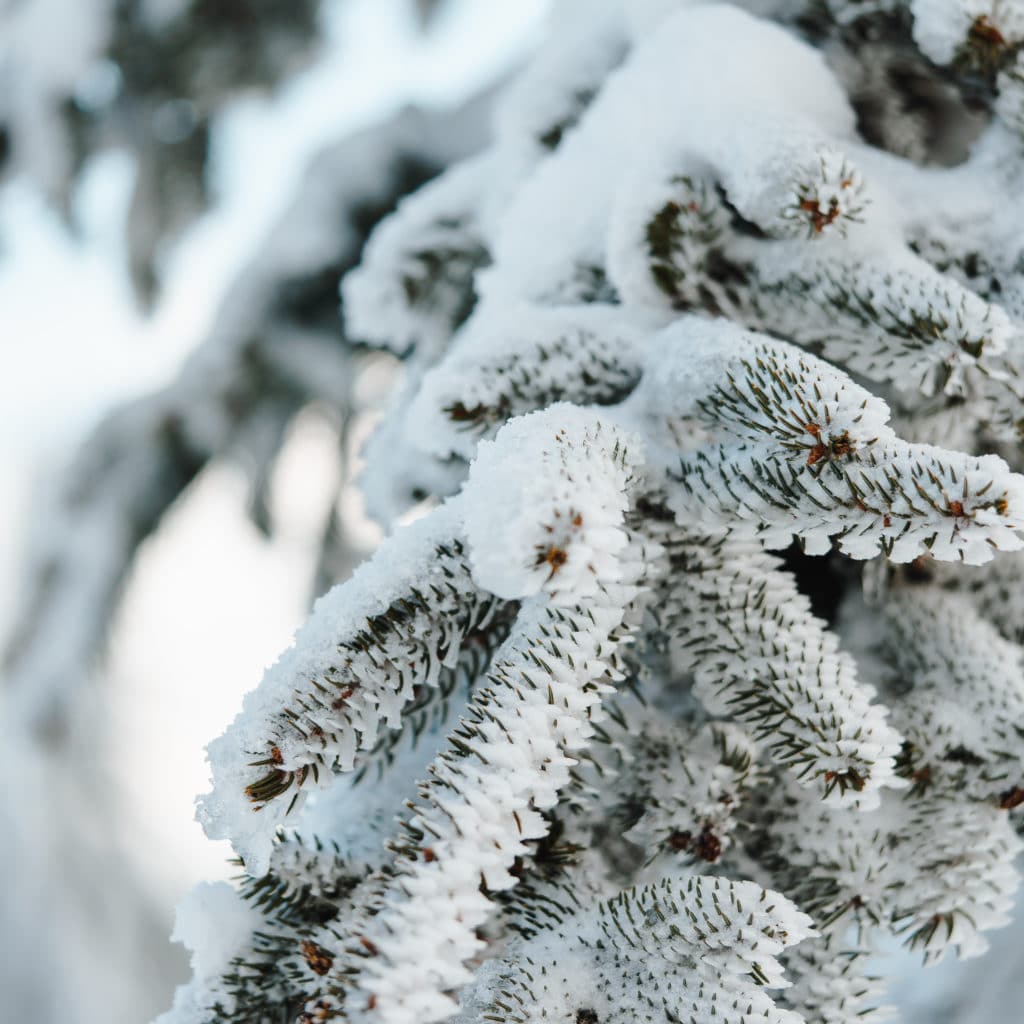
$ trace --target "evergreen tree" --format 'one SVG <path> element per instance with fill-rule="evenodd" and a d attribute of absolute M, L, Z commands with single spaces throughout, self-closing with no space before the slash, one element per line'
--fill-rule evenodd
<path fill-rule="evenodd" d="M 648 1022 L 826 1024 L 891 1021 L 876 954 L 895 935 L 929 962 L 981 954 L 1014 905 L 1024 789 L 1024 700 L 1020 560 L 1024 536 L 1024 260 L 1024 6 L 1013 0 L 752 0 L 740 6 L 672 0 L 563 0 L 555 5 L 546 42 L 495 102 L 490 140 L 419 188 L 323 273 L 341 280 L 343 341 L 313 365 L 290 343 L 259 364 L 258 395 L 346 368 L 356 349 L 387 349 L 403 360 L 392 406 L 366 447 L 361 489 L 390 536 L 351 578 L 330 590 L 209 752 L 213 781 L 197 812 L 210 838 L 229 839 L 239 859 L 239 884 L 202 885 L 182 906 L 175 934 L 192 949 L 194 974 L 160 1024 Z M 241 364 L 227 364 L 225 394 L 243 377 Z"/>
<path fill-rule="evenodd" d="M 200 889 L 178 923 L 197 969 L 162 1024 L 232 1021 L 500 1022 L 665 1020 L 833 1023 L 891 1019 L 871 958 L 885 936 L 899 936 L 929 961 L 984 952 L 990 930 L 1006 924 L 1018 883 L 1015 811 L 1024 801 L 1024 689 L 1019 620 L 1024 477 L 1016 474 L 1024 415 L 1024 273 L 1021 269 L 1024 7 L 1000 0 L 811 4 L 569 3 L 557 5 L 548 41 L 497 102 L 491 145 L 401 202 L 341 284 L 347 335 L 404 356 L 404 378 L 390 412 L 367 447 L 362 484 L 372 511 L 390 525 L 426 495 L 434 505 L 415 525 L 399 527 L 351 580 L 331 590 L 210 752 L 214 786 L 198 805 L 208 835 L 231 840 L 246 873 L 239 888 Z"/>
<path fill-rule="evenodd" d="M 718 3 L 558 4 L 547 43 L 498 101 L 491 145 L 408 198 L 377 229 L 342 287 L 347 334 L 405 356 L 404 383 L 368 448 L 363 484 L 371 509 L 389 525 L 426 494 L 436 503 L 415 525 L 398 528 L 354 578 L 329 592 L 210 753 L 214 784 L 198 809 L 209 836 L 231 840 L 247 873 L 239 889 L 200 890 L 179 923 L 197 967 L 163 1024 L 235 1021 L 712 1021 L 845 1022 L 890 1019 L 869 963 L 879 941 L 897 934 L 929 961 L 984 952 L 989 931 L 1006 923 L 1017 885 L 1015 809 L 1024 802 L 1024 708 L 1017 565 L 1024 514 L 1020 461 L 1024 292 L 1020 258 L 1024 9 L 1011 2 L 778 2 L 750 12 Z"/>

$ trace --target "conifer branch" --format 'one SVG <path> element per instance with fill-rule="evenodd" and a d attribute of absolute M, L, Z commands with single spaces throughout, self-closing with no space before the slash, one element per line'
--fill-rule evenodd
<path fill-rule="evenodd" d="M 344 1012 L 351 1018 L 396 1022 L 444 1019 L 453 1009 L 445 992 L 470 980 L 464 965 L 482 946 L 475 932 L 494 911 L 486 893 L 504 890 L 517 882 L 508 870 L 527 850 L 523 842 L 544 836 L 549 825 L 540 812 L 554 805 L 567 782 L 574 752 L 586 744 L 600 715 L 600 696 L 608 690 L 609 659 L 625 637 L 620 631 L 626 608 L 636 597 L 642 550 L 632 546 L 622 528 L 636 456 L 628 454 L 627 437 L 594 418 L 557 405 L 551 411 L 512 422 L 478 458 L 466 489 L 466 522 L 475 579 L 500 595 L 525 599 L 519 618 L 462 724 L 434 764 L 408 819 L 407 837 L 396 849 L 399 859 L 361 944 L 369 951 L 354 981 L 366 1004 L 350 994 Z M 539 471 L 534 481 L 541 504 L 523 503 L 521 493 L 505 493 L 509 460 L 528 460 Z M 431 934 L 443 936 L 432 955 L 423 956 Z M 497 555 L 495 533 L 508 544 Z M 508 552 L 518 552 L 518 563 L 508 564 Z"/>
<path fill-rule="evenodd" d="M 777 893 L 763 891 L 751 882 L 669 875 L 656 884 L 623 891 L 619 896 L 570 918 L 562 928 L 513 948 L 507 960 L 489 963 L 484 980 L 469 997 L 483 1008 L 478 1020 L 507 1024 L 522 1024 L 537 1019 L 613 1020 L 621 1013 L 638 1014 L 640 1019 L 705 1020 L 718 1015 L 783 1024 L 799 1024 L 802 1018 L 775 1005 L 764 989 L 785 985 L 777 954 L 812 933 L 809 919 Z"/>
<path fill-rule="evenodd" d="M 630 404 L 650 421 L 660 421 L 663 432 L 690 430 L 690 450 L 668 469 L 669 505 L 682 525 L 713 530 L 716 523 L 728 522 L 735 537 L 755 537 L 766 546 L 780 547 L 799 536 L 809 553 L 824 553 L 834 537 L 842 551 L 858 559 L 883 553 L 892 561 L 909 561 L 923 554 L 975 564 L 989 561 L 997 551 L 1020 550 L 1024 510 L 1024 481 L 996 456 L 976 458 L 900 441 L 886 424 L 888 408 L 834 368 L 783 343 L 737 330 L 729 324 L 689 319 L 667 329 L 661 337 L 663 357 L 660 380 L 648 374 Z"/>
<path fill-rule="evenodd" d="M 443 670 L 455 668 L 460 650 L 475 635 L 484 633 L 499 604 L 474 585 L 464 553 L 458 504 L 452 503 L 396 536 L 350 579 L 320 600 L 291 648 L 266 675 L 228 731 L 209 747 L 215 788 L 200 802 L 199 816 L 209 835 L 230 839 L 251 873 L 264 874 L 272 836 L 288 814 L 302 803 L 310 786 L 328 786 L 335 771 L 353 771 L 357 750 L 375 747 L 380 726 L 400 727 L 404 709 L 415 702 L 424 689 L 438 688 Z"/>
<path fill-rule="evenodd" d="M 229 909 L 231 957 L 203 958 L 171 1024 L 345 1021 L 364 1024 L 757 1020 L 786 1024 L 849 1024 L 889 1020 L 872 960 L 894 935 L 934 962 L 948 952 L 972 957 L 1006 921 L 1019 881 L 1014 811 L 1024 804 L 1019 553 L 1024 551 L 1024 477 L 1018 475 L 1024 406 L 1024 275 L 1020 263 L 1019 25 L 1000 0 L 787 2 L 753 14 L 731 5 L 560 3 L 547 41 L 498 99 L 491 143 L 408 200 L 376 230 L 343 287 L 348 335 L 405 357 L 394 401 L 367 447 L 361 486 L 372 514 L 390 525 L 420 501 L 434 508 L 393 535 L 353 581 L 329 595 L 224 738 L 210 746 L 216 783 L 202 810 L 210 834 L 230 836 L 249 871 Z"/>
<path fill-rule="evenodd" d="M 894 722 L 906 737 L 902 770 L 922 788 L 964 795 L 1010 810 L 1024 802 L 1024 665 L 1020 648 L 1001 637 L 995 627 L 958 595 L 927 586 L 899 590 L 885 606 L 886 642 L 890 665 L 901 695 L 891 701 Z"/>
<path fill-rule="evenodd" d="M 610 307 L 585 305 L 548 308 L 524 306 L 511 310 L 493 310 L 485 305 L 457 336 L 445 358 L 425 375 L 409 414 L 412 431 L 421 447 L 440 457 L 472 458 L 479 440 L 491 437 L 506 420 L 565 400 L 581 405 L 618 403 L 630 393 L 640 378 L 642 344 L 654 321 Z"/>
<path fill-rule="evenodd" d="M 859 681 L 852 657 L 839 649 L 836 636 L 811 614 L 809 602 L 777 561 L 754 543 L 683 534 L 670 549 L 676 584 L 671 616 L 666 623 L 675 664 L 695 677 L 695 693 L 712 713 L 730 715 L 749 726 L 754 737 L 765 744 L 775 760 L 793 771 L 800 784 L 817 790 L 826 800 L 869 806 L 878 803 L 880 788 L 892 783 L 901 737 L 886 721 L 886 709 L 871 702 L 875 689 Z"/>

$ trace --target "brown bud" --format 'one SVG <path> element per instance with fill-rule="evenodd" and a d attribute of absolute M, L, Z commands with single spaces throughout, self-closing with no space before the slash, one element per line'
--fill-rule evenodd
<path fill-rule="evenodd" d="M 320 945 L 310 940 L 303 940 L 300 947 L 303 955 L 311 970 L 318 975 L 324 975 L 330 971 L 334 957 Z"/>

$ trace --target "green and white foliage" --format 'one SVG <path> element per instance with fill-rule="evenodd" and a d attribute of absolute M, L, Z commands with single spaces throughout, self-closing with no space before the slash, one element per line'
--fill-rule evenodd
<path fill-rule="evenodd" d="M 725 322 L 684 318 L 657 336 L 650 360 L 658 372 L 648 372 L 630 400 L 630 408 L 655 425 L 681 454 L 666 466 L 668 504 L 680 522 L 701 524 L 708 533 L 727 526 L 733 536 L 752 536 L 768 547 L 784 547 L 793 536 L 800 539 L 809 553 L 825 553 L 834 537 L 842 551 L 858 559 L 881 553 L 900 563 L 928 553 L 939 559 L 979 563 L 989 561 L 997 549 L 1016 550 L 1021 546 L 1019 510 L 1024 509 L 1024 489 L 1004 461 L 994 456 L 973 457 L 900 441 L 887 425 L 888 407 L 846 375 L 795 347 L 738 330 Z"/>
<path fill-rule="evenodd" d="M 489 964 L 466 999 L 483 1012 L 459 1018 L 515 1024 L 538 1024 L 543 1021 L 634 1020 L 648 1022 L 667 1020 L 695 1022 L 719 1018 L 743 1024 L 799 1024 L 799 1015 L 776 1007 L 765 990 L 784 986 L 779 954 L 812 933 L 810 919 L 784 898 L 748 882 L 673 874 L 651 885 L 624 890 L 617 897 L 567 919 L 564 924 L 530 941 L 514 943 L 504 957 Z"/>
<path fill-rule="evenodd" d="M 673 578 L 680 580 L 664 624 L 676 670 L 693 673 L 694 693 L 713 714 L 729 715 L 748 726 L 753 738 L 763 742 L 774 760 L 792 770 L 802 785 L 815 788 L 826 800 L 877 803 L 880 789 L 892 780 L 901 738 L 885 720 L 885 709 L 871 702 L 875 689 L 859 682 L 852 657 L 839 649 L 837 638 L 811 612 L 807 598 L 798 591 L 792 575 L 780 570 L 780 562 L 755 543 L 689 534 L 672 546 Z"/>
<path fill-rule="evenodd" d="M 783 964 L 793 984 L 778 995 L 778 1001 L 781 1006 L 793 1009 L 809 1021 L 820 1021 L 824 1024 L 883 1024 L 896 1020 L 894 1008 L 884 1004 L 885 981 L 873 971 L 871 962 L 872 950 L 845 941 L 839 929 L 826 932 L 821 939 L 801 944 L 783 956 Z"/>
<path fill-rule="evenodd" d="M 913 31 L 915 40 L 924 54 L 938 64 L 947 65 L 962 62 L 983 72 L 1006 59 L 1006 54 L 1024 45 L 1024 13 L 1017 4 L 1003 0 L 911 0 L 910 7 L 914 18 Z"/>
<path fill-rule="evenodd" d="M 463 645 L 486 642 L 486 631 L 498 601 L 474 585 L 465 556 L 454 509 L 444 509 L 403 533 L 362 568 L 344 589 L 336 589 L 320 601 L 293 646 L 267 674 L 261 687 L 248 696 L 245 708 L 223 737 L 210 746 L 215 788 L 200 804 L 199 814 L 209 835 L 230 838 L 250 870 L 265 872 L 276 828 L 313 785 L 329 785 L 333 771 L 352 771 L 357 750 L 374 748 L 381 723 L 398 726 L 403 709 L 427 689 L 441 689 L 443 673 L 455 671 Z"/>
<path fill-rule="evenodd" d="M 760 795 L 759 821 L 748 851 L 770 871 L 771 884 L 805 907 L 822 929 L 840 940 L 850 925 L 858 925 L 861 942 L 869 940 L 876 928 L 902 937 L 906 943 L 935 961 L 954 948 L 961 956 L 982 954 L 989 946 L 982 932 L 1007 924 L 1017 882 L 1014 860 L 1023 847 L 1006 813 L 993 805 L 980 804 L 951 792 L 934 791 L 923 796 L 911 789 L 888 794 L 877 815 L 839 815 L 831 809 L 811 806 L 802 791 L 781 783 Z"/>
<path fill-rule="evenodd" d="M 473 307 L 473 272 L 488 259 L 479 236 L 478 211 L 487 182 L 495 170 L 491 159 L 480 158 L 457 165 L 404 200 L 374 235 L 364 250 L 361 265 L 345 277 L 344 296 L 348 334 L 353 340 L 388 348 L 401 354 L 414 348 L 431 353 L 444 348 L 454 328 L 463 321 Z"/>
<path fill-rule="evenodd" d="M 364 450 L 367 506 L 392 532 L 366 565 L 328 594 L 210 752 L 214 788 L 199 804 L 208 833 L 231 840 L 250 878 L 184 921 L 180 933 L 196 951 L 196 973 L 164 1024 L 517 1022 L 599 1024 L 646 1020 L 851 1024 L 889 1020 L 880 952 L 895 935 L 929 960 L 978 954 L 1008 917 L 1018 883 L 1015 812 L 1024 802 L 1024 671 L 1019 572 L 1024 540 L 1024 482 L 1018 425 L 1024 418 L 1023 150 L 1016 109 L 1021 38 L 1015 7 L 990 1 L 725 3 L 564 1 L 555 5 L 549 38 L 496 101 L 491 143 L 403 202 L 378 228 L 342 288 L 347 335 L 403 356 L 405 370 L 391 407 Z M 225 943 L 209 940 L 223 913 Z"/>
<path fill-rule="evenodd" d="M 492 436 L 507 419 L 559 401 L 605 405 L 620 402 L 633 390 L 640 378 L 644 341 L 658 318 L 603 305 L 573 305 L 546 308 L 525 304 L 511 311 L 482 309 L 458 332 L 444 358 L 426 374 L 408 412 L 413 439 L 425 455 L 471 459 L 480 439 Z"/>
<path fill-rule="evenodd" d="M 643 731 L 630 736 L 626 749 L 629 768 L 620 772 L 623 800 L 639 817 L 623 836 L 643 850 L 649 861 L 660 867 L 667 861 L 688 863 L 691 867 L 719 862 L 734 843 L 741 804 L 758 775 L 756 746 L 743 730 L 725 721 L 688 728 L 677 722 L 667 725 L 657 715 L 631 709 L 629 723 Z"/>
<path fill-rule="evenodd" d="M 934 786 L 967 793 L 976 800 L 1011 807 L 1024 800 L 1024 667 L 1019 646 L 1001 637 L 994 623 L 985 620 L 962 596 L 928 587 L 911 587 L 895 593 L 885 606 L 887 631 L 883 641 L 888 650 L 894 687 L 906 692 L 891 701 L 893 720 L 905 737 L 904 768 L 922 789 Z"/>
<path fill-rule="evenodd" d="M 399 865 L 366 935 L 375 951 L 355 980 L 386 1020 L 410 1022 L 445 1017 L 453 1007 L 445 993 L 471 979 L 464 965 L 484 945 L 475 933 L 493 911 L 486 893 L 512 887 L 517 879 L 509 872 L 529 841 L 543 838 L 549 826 L 541 812 L 554 806 L 568 781 L 575 751 L 585 746 L 601 718 L 600 701 L 617 677 L 615 651 L 629 635 L 623 630 L 625 610 L 640 595 L 636 585 L 643 562 L 657 551 L 631 539 L 622 526 L 639 454 L 630 452 L 634 442 L 591 415 L 556 405 L 549 411 L 512 422 L 475 462 L 465 491 L 467 531 L 475 580 L 502 596 L 524 602 L 508 639 L 495 656 L 482 691 L 434 764 L 412 807 Z M 517 465 L 530 468 L 535 478 L 524 488 L 522 475 L 508 472 Z M 518 564 L 503 555 L 518 551 Z"/>

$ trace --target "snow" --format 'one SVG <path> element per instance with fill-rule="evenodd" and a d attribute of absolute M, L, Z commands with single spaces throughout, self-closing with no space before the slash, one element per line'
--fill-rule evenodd
<path fill-rule="evenodd" d="M 756 538 L 768 548 L 784 548 L 794 535 L 801 538 L 809 554 L 824 554 L 835 536 L 842 551 L 854 558 L 867 559 L 881 552 L 895 562 L 906 562 L 923 555 L 977 565 L 991 560 L 996 552 L 1024 548 L 1024 480 L 996 455 L 976 457 L 898 440 L 887 425 L 888 408 L 837 370 L 792 345 L 740 330 L 727 322 L 688 317 L 665 329 L 640 386 L 625 405 L 625 422 L 653 423 L 661 433 L 658 457 L 669 482 L 669 505 L 682 525 L 699 523 L 713 534 L 727 522 L 735 537 Z"/>
<path fill-rule="evenodd" d="M 567 403 L 556 403 L 546 410 L 510 421 L 492 442 L 482 442 L 465 488 L 465 528 L 470 547 L 473 576 L 479 585 L 506 599 L 524 598 L 546 591 L 554 602 L 578 603 L 582 598 L 595 597 L 603 581 L 615 578 L 618 557 L 628 542 L 622 523 L 628 504 L 628 487 L 642 456 L 640 442 L 603 423 L 592 414 Z"/>
<path fill-rule="evenodd" d="M 624 890 L 621 895 L 580 912 L 532 940 L 514 942 L 505 957 L 481 971 L 480 984 L 470 994 L 471 1005 L 487 1007 L 486 1016 L 508 1004 L 530 1005 L 534 1020 L 557 1019 L 569 1007 L 589 1010 L 601 1019 L 610 1019 L 623 1004 L 656 1013 L 689 1014 L 698 1021 L 728 1013 L 767 1024 L 798 1024 L 803 1018 L 774 1004 L 766 989 L 786 986 L 777 954 L 813 934 L 810 920 L 778 893 L 766 891 L 751 883 L 689 876 L 671 871 L 653 885 Z"/>
<path fill-rule="evenodd" d="M 233 1003 L 221 978 L 230 970 L 233 961 L 250 950 L 254 932 L 261 928 L 262 916 L 256 907 L 244 900 L 233 886 L 225 882 L 199 884 L 181 901 L 176 912 L 172 939 L 185 945 L 190 950 L 193 979 L 188 986 L 180 986 L 176 992 L 173 1007 L 158 1018 L 155 1024 L 187 1024 L 210 1015 L 218 1005 L 230 1007 Z"/>
<path fill-rule="evenodd" d="M 560 148 L 529 178 L 508 210 L 493 245 L 494 267 L 479 276 L 483 295 L 550 299 L 564 292 L 576 264 L 602 264 L 606 220 L 620 182 L 637 155 L 652 161 L 657 154 L 694 152 L 695 160 L 708 159 L 702 147 L 725 137 L 738 117 L 743 123 L 779 115 L 811 122 L 838 139 L 853 135 L 853 114 L 843 92 L 818 53 L 781 29 L 725 4 L 691 7 L 669 17 L 639 43 L 621 67 L 611 73 L 598 97 Z M 747 87 L 756 67 L 757 92 Z M 710 104 L 706 82 L 717 84 Z M 717 43 L 724 37 L 731 43 L 724 51 Z"/>
<path fill-rule="evenodd" d="M 211 979 L 226 972 L 232 961 L 249 943 L 253 932 L 260 924 L 260 914 L 252 905 L 241 899 L 234 887 L 224 882 L 198 884 L 179 905 L 176 912 L 172 940 L 183 943 L 190 951 L 193 971 L 200 978 Z"/>
<path fill-rule="evenodd" d="M 997 629 L 959 596 L 929 585 L 895 592 L 886 603 L 886 625 L 882 636 L 873 638 L 882 642 L 893 671 L 912 688 L 909 693 L 892 701 L 893 721 L 913 746 L 915 763 L 934 776 L 946 775 L 957 790 L 982 803 L 997 803 L 1024 775 L 1024 741 L 1013 725 L 1024 717 L 1024 668 L 1019 647 L 1000 636 Z"/>
<path fill-rule="evenodd" d="M 266 757 L 273 746 L 273 759 L 283 772 L 297 772 L 314 762 L 339 762 L 340 769 L 351 772 L 357 749 L 373 747 L 380 724 L 398 726 L 400 710 L 412 693 L 413 679 L 386 665 L 377 679 L 352 671 L 351 693 L 343 684 L 346 659 L 340 645 L 364 629 L 368 618 L 383 615 L 396 600 L 404 597 L 417 585 L 429 591 L 431 578 L 445 579 L 437 563 L 436 546 L 450 542 L 459 532 L 459 504 L 452 503 L 400 531 L 349 579 L 320 598 L 292 645 L 266 673 L 260 685 L 246 696 L 241 710 L 227 732 L 208 746 L 214 788 L 199 801 L 197 815 L 210 838 L 228 838 L 252 875 L 266 873 L 275 831 L 288 815 L 288 801 L 281 799 L 255 807 L 244 791 L 255 778 L 252 762 Z M 288 730 L 278 719 L 299 693 L 327 683 L 340 694 L 345 707 L 321 712 L 330 737 L 316 738 L 296 729 Z M 428 685 L 435 685 L 441 662 L 431 660 L 414 674 Z M 327 786 L 332 778 L 329 769 L 305 784 Z M 397 663 L 404 664 L 409 658 L 395 655 Z M 450 658 L 458 652 L 453 644 Z"/>
<path fill-rule="evenodd" d="M 981 20 L 1001 35 L 1006 46 L 1015 46 L 1024 40 L 1024 10 L 1012 0 L 911 0 L 910 8 L 914 18 L 913 32 L 915 41 L 922 51 L 938 64 L 950 64 L 961 49 L 967 45 L 972 26 Z"/>
<path fill-rule="evenodd" d="M 542 307 L 526 303 L 503 305 L 485 302 L 455 336 L 444 357 L 426 373 L 408 408 L 406 428 L 414 444 L 422 451 L 442 459 L 454 455 L 471 461 L 482 438 L 492 438 L 498 426 L 510 417 L 559 400 L 579 404 L 609 404 L 620 399 L 638 381 L 648 332 L 662 320 L 655 314 L 601 305 Z"/>
<path fill-rule="evenodd" d="M 495 137 L 503 152 L 528 143 L 539 146 L 543 137 L 566 119 L 573 119 L 581 97 L 596 92 L 609 72 L 621 62 L 627 53 L 627 41 L 622 14 L 616 3 L 596 5 L 590 0 L 561 0 L 553 9 L 549 17 L 548 33 L 526 66 L 497 99 L 493 117 Z"/>
<path fill-rule="evenodd" d="M 463 252 L 470 258 L 479 245 L 475 217 L 486 186 L 497 170 L 497 163 L 490 153 L 462 162 L 399 203 L 395 216 L 389 217 L 369 239 L 360 266 L 345 276 L 341 287 L 346 335 L 356 341 L 370 342 L 403 354 L 417 345 L 431 353 L 443 348 L 454 324 L 454 319 L 464 302 L 458 281 L 431 281 L 430 268 L 420 265 L 421 254 L 441 250 L 453 264 L 456 253 Z"/>
<path fill-rule="evenodd" d="M 57 190 L 63 182 L 72 160 L 61 125 L 61 104 L 103 49 L 108 37 L 112 0 L 80 0 L 72 5 L 60 0 L 37 0 L 33 3 L 9 5 L 2 13 L 0 40 L 0 110 L 10 129 L 21 161 L 32 169 L 33 177 L 47 189 Z M 62 31 L 55 33 L 51 28 L 59 23 Z"/>
<path fill-rule="evenodd" d="M 637 590 L 612 559 L 606 588 L 592 596 L 588 583 L 581 596 L 598 598 L 581 607 L 569 607 L 569 591 L 561 595 L 564 611 L 538 594 L 524 604 L 512 633 L 491 666 L 487 699 L 470 708 L 467 744 L 473 756 L 457 747 L 436 761 L 411 818 L 412 827 L 431 852 L 404 860 L 380 910 L 368 925 L 372 946 L 380 952 L 364 963 L 357 983 L 381 1020 L 396 1024 L 445 1019 L 456 1009 L 446 993 L 473 979 L 465 964 L 483 948 L 478 934 L 496 909 L 480 890 L 500 891 L 517 885 L 513 862 L 528 853 L 527 840 L 544 836 L 550 827 L 540 812 L 555 805 L 570 779 L 574 756 L 594 735 L 608 659 L 621 639 L 615 632 Z M 500 437 L 496 443 L 510 448 L 515 440 Z M 531 425 L 536 457 L 537 423 Z"/>
<path fill-rule="evenodd" d="M 788 335 L 802 342 L 812 337 L 824 341 L 826 355 L 874 381 L 894 381 L 904 390 L 918 389 L 927 396 L 942 391 L 951 395 L 967 395 L 982 377 L 997 381 L 1007 376 L 1002 358 L 1019 332 L 1003 309 L 981 298 L 909 251 L 883 244 L 884 235 L 857 245 L 823 243 L 820 263 L 810 264 L 804 251 L 794 242 L 748 250 L 766 296 L 761 306 Z M 901 346 L 893 346 L 892 337 L 907 339 Z"/>
<path fill-rule="evenodd" d="M 811 614 L 810 604 L 775 558 L 764 552 L 758 544 L 729 537 L 715 543 L 695 532 L 673 551 L 685 559 L 686 575 L 662 607 L 674 669 L 694 674 L 694 694 L 713 715 L 727 715 L 747 725 L 757 739 L 766 743 L 771 759 L 788 768 L 801 787 L 816 791 L 824 802 L 865 810 L 877 808 L 885 787 L 903 787 L 894 769 L 904 739 L 887 719 L 887 708 L 873 701 L 876 689 L 859 679 L 855 662 L 839 646 L 835 635 Z M 759 595 L 755 606 L 751 608 L 750 593 Z"/>

